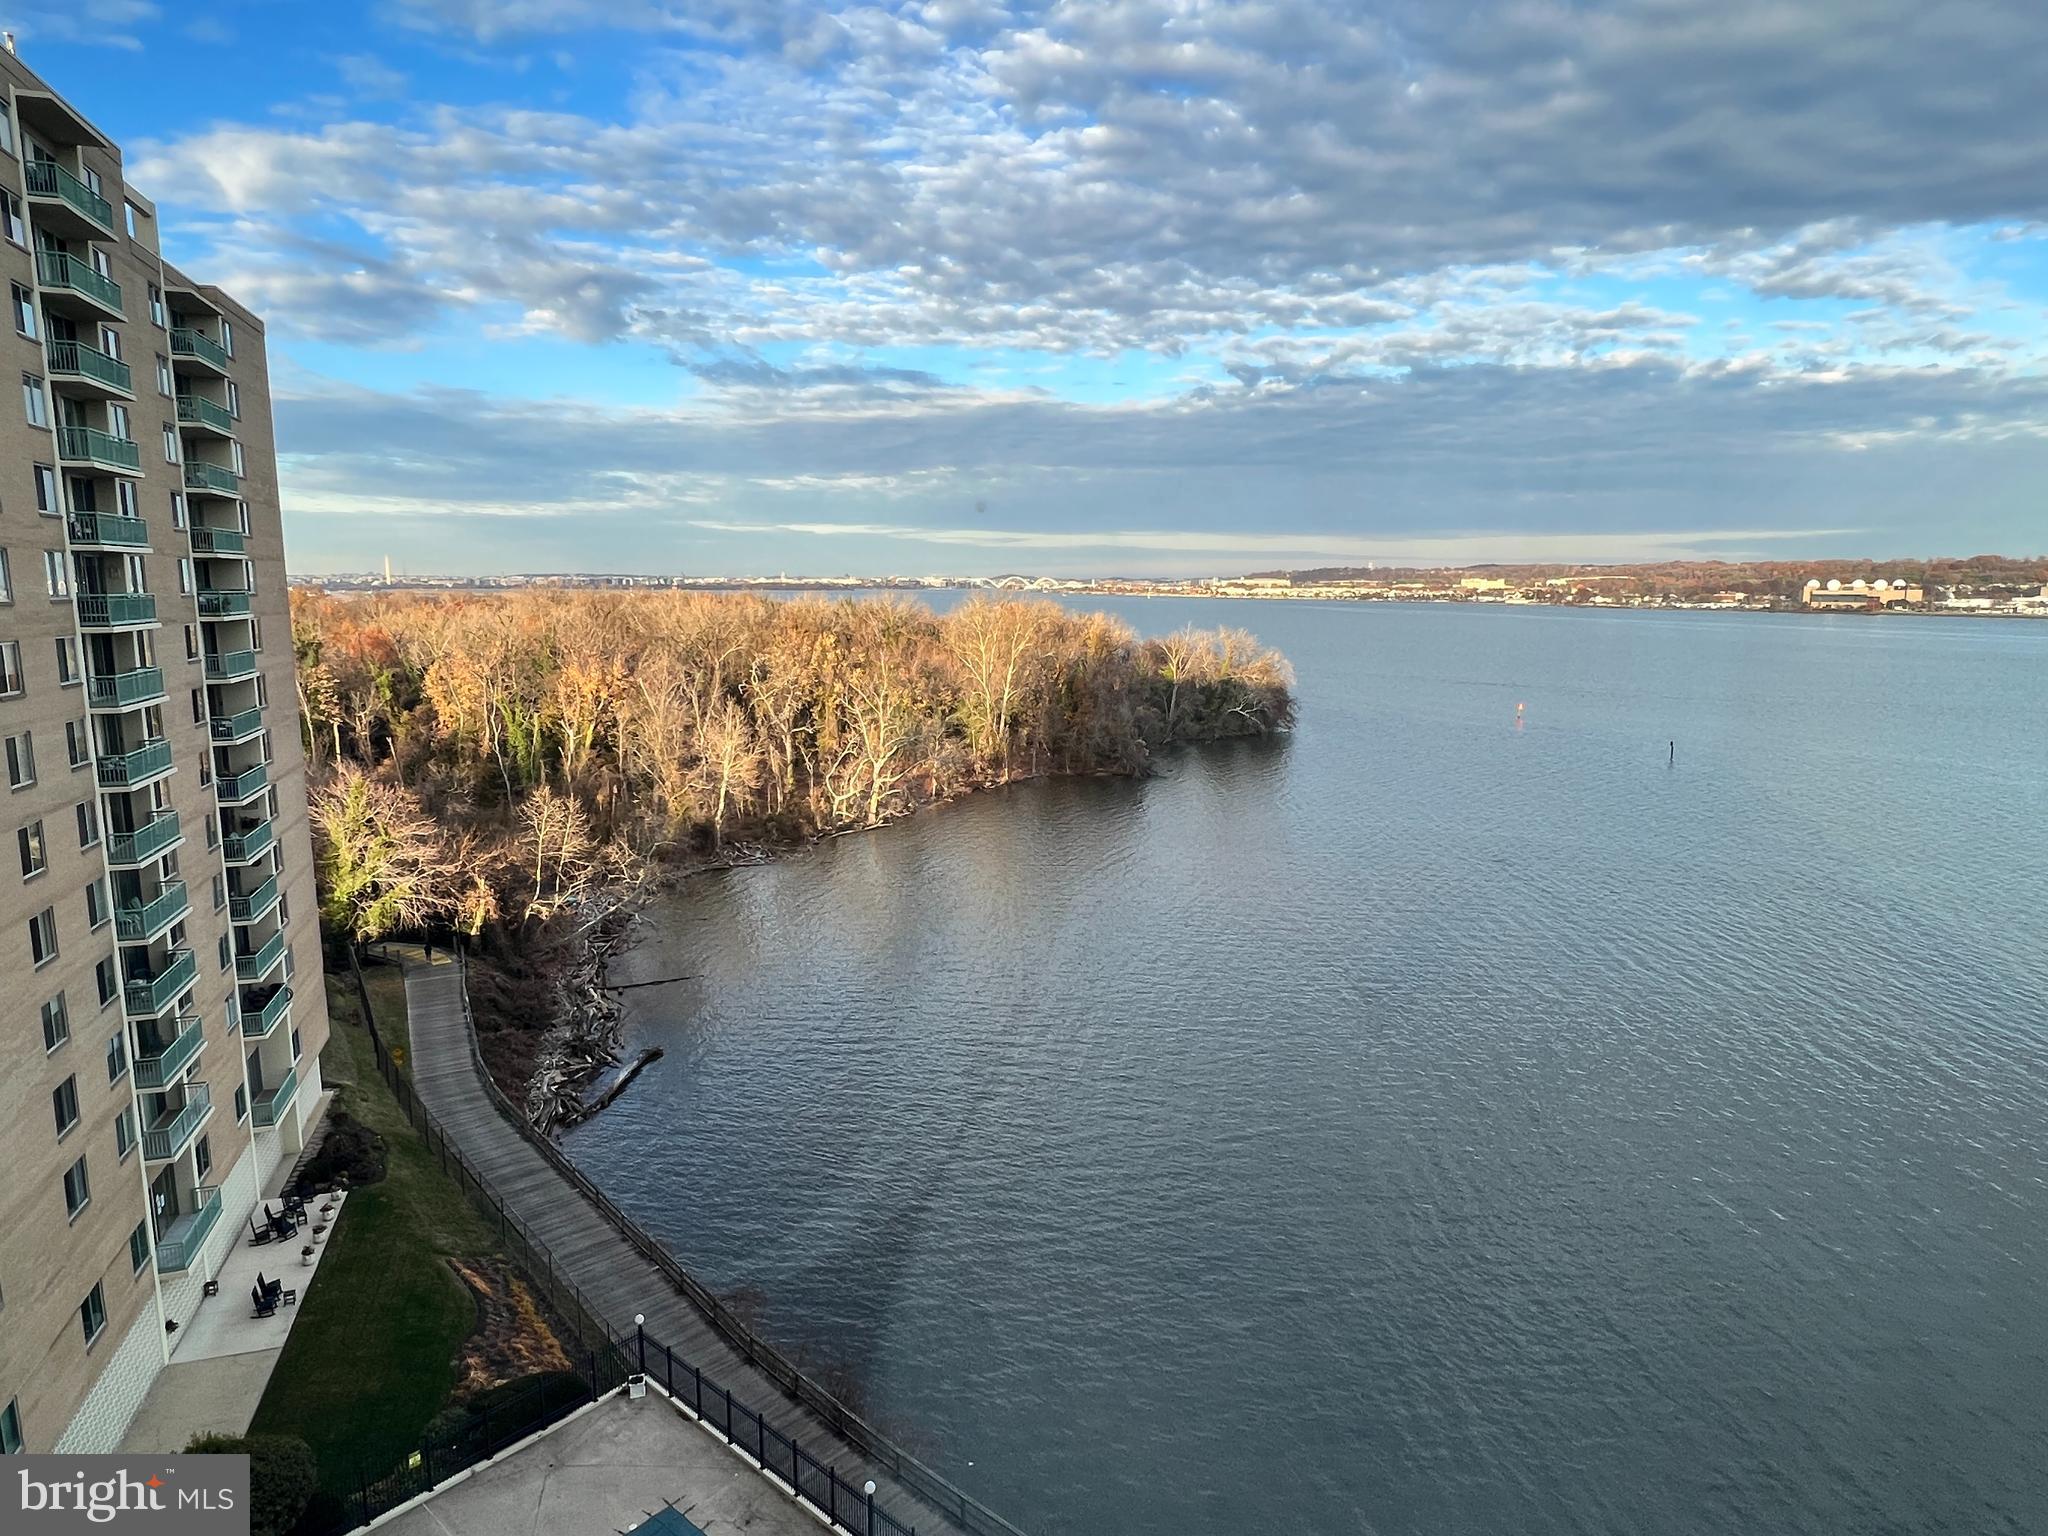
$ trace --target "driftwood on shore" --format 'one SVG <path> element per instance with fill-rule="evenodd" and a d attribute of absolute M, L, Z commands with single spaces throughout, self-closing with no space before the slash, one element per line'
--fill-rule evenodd
<path fill-rule="evenodd" d="M 604 985 L 604 966 L 628 937 L 642 892 L 637 888 L 604 893 L 587 904 L 572 942 L 572 958 L 558 978 L 556 1022 L 544 1035 L 527 1092 L 527 1117 L 545 1134 L 575 1123 L 595 1111 L 585 1105 L 584 1093 L 592 1079 L 617 1062 L 621 1045 L 620 1006 Z"/>

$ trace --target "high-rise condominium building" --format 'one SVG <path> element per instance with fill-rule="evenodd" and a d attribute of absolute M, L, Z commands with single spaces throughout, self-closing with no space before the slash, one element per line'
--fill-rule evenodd
<path fill-rule="evenodd" d="M 163 261 L 154 206 L 124 182 L 120 149 L 8 52 L 0 54 L 0 273 L 11 300 L 0 343 L 20 404 L 0 411 L 0 1032 L 0 1450 L 114 1449 L 266 1186 L 294 1161 L 321 1086 L 317 1056 L 327 1037 L 262 321 Z"/>

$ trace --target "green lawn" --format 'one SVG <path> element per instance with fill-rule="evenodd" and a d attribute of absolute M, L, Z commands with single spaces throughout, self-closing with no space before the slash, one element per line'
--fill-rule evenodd
<path fill-rule="evenodd" d="M 471 1296 L 441 1258 L 485 1256 L 501 1252 L 497 1235 L 429 1155 L 376 1071 L 369 1036 L 358 1020 L 353 983 L 346 975 L 329 975 L 332 1034 L 322 1060 L 326 1082 L 347 1085 L 337 1102 L 384 1137 L 388 1177 L 349 1196 L 254 1419 L 252 1432 L 296 1435 L 309 1443 L 319 1461 L 322 1487 L 334 1491 L 352 1486 L 359 1470 L 373 1478 L 419 1446 L 421 1432 L 454 1388 L 456 1352 L 476 1324 Z M 367 971 L 381 1028 L 390 1041 L 402 1026 L 404 989 L 396 971 L 379 967 Z"/>

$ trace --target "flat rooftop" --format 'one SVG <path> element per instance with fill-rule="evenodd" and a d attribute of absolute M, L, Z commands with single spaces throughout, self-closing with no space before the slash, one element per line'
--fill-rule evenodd
<path fill-rule="evenodd" d="M 688 1533 L 692 1528 L 706 1536 L 817 1536 L 824 1525 L 715 1436 L 676 1410 L 656 1391 L 635 1402 L 621 1393 L 607 1398 L 525 1447 L 475 1469 L 471 1476 L 373 1528 L 392 1536 L 505 1536 L 509 1533 L 545 1533 L 549 1536 L 613 1536 L 660 1516 L 649 1532 Z"/>

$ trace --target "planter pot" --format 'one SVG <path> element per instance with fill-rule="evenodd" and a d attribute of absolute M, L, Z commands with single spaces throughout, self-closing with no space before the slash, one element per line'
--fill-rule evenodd
<path fill-rule="evenodd" d="M 313 1264 L 315 1251 L 312 1246 L 308 1245 L 302 1251 L 302 1264 L 309 1267 Z"/>

